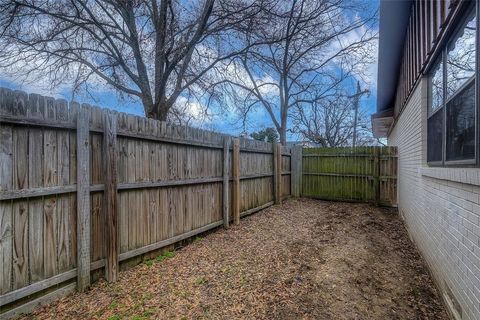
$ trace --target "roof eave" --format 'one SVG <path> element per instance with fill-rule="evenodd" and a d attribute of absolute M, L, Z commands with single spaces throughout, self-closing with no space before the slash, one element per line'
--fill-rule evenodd
<path fill-rule="evenodd" d="M 371 118 L 373 135 L 376 138 L 387 138 L 391 128 L 394 122 L 394 108 L 390 108 L 373 114 Z"/>
<path fill-rule="evenodd" d="M 411 0 L 380 0 L 379 40 L 378 66 L 377 83 L 377 111 L 381 111 L 390 108 L 394 100 L 401 63 L 406 32 L 411 12 Z"/>

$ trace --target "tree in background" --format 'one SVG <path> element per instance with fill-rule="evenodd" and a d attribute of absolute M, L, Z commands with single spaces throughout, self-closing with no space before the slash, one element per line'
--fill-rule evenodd
<path fill-rule="evenodd" d="M 365 2 L 346 0 L 291 0 L 278 2 L 265 13 L 269 22 L 267 27 L 252 28 L 240 36 L 248 49 L 236 57 L 228 67 L 230 71 L 228 77 L 215 85 L 223 85 L 223 90 L 231 92 L 230 98 L 240 110 L 243 117 L 251 116 L 256 108 L 262 108 L 268 115 L 279 134 L 281 143 L 285 144 L 290 119 L 293 112 L 314 107 L 319 99 L 335 98 L 338 87 L 353 74 L 361 76 L 365 65 L 373 61 L 372 41 L 375 37 L 368 25 L 375 20 L 376 14 L 365 18 L 359 17 L 357 13 L 364 10 Z"/>
<path fill-rule="evenodd" d="M 138 98 L 143 104 L 146 116 L 166 121 L 169 112 L 181 95 L 202 99 L 195 90 L 195 84 L 210 72 L 219 62 L 228 60 L 245 50 L 236 39 L 236 32 L 247 28 L 246 21 L 253 22 L 264 1 L 224 0 L 183 1 L 179 0 L 127 0 L 123 1 L 101 0 L 60 0 L 56 1 L 0 0 L 0 70 L 18 80 L 31 82 L 46 81 L 52 89 L 66 83 L 72 85 L 75 92 L 81 89 L 87 91 L 105 84 L 120 94 Z"/>
<path fill-rule="evenodd" d="M 352 146 L 355 122 L 355 104 L 358 93 L 353 95 L 346 92 L 343 90 L 337 90 L 335 96 L 324 98 L 320 98 L 313 102 L 310 108 L 305 108 L 297 107 L 296 111 L 292 113 L 293 125 L 293 131 L 299 134 L 305 140 L 310 141 L 323 147 L 343 147 Z M 365 111 L 358 106 L 356 138 L 356 145 L 359 146 L 381 144 L 379 140 L 373 138 L 371 127 L 371 122 Z"/>
<path fill-rule="evenodd" d="M 260 131 L 250 134 L 251 137 L 256 140 L 260 141 L 264 141 L 268 142 L 273 143 L 278 141 L 278 134 L 275 128 L 271 127 L 269 127 Z"/>

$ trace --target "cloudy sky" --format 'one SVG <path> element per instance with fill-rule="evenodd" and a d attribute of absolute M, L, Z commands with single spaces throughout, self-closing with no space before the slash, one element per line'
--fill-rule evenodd
<path fill-rule="evenodd" d="M 72 97 L 72 90 L 68 87 L 62 87 L 52 91 L 48 89 L 48 84 L 36 83 L 23 83 L 10 77 L 0 74 L 0 86 L 23 91 L 61 98 L 65 99 L 69 101 L 74 100 L 81 103 L 87 103 L 106 108 L 111 108 L 120 112 L 124 112 L 144 116 L 143 107 L 139 101 L 135 99 L 126 97 L 121 98 L 113 90 L 109 91 L 108 87 L 99 86 L 94 95 L 94 97 L 83 95 Z M 205 128 L 237 135 L 244 131 L 242 123 L 234 114 L 227 114 L 196 124 Z M 361 100 L 361 107 L 365 113 L 370 114 L 375 112 L 376 94 L 376 77 L 377 69 L 376 62 L 368 67 L 368 78 L 361 80 L 362 89 L 367 88 L 372 92 L 369 96 L 363 96 Z M 250 126 L 246 128 L 248 133 L 272 126 L 271 120 L 263 109 L 259 108 L 250 117 Z M 371 3 L 370 7 L 372 12 L 359 13 L 360 17 L 362 14 L 369 15 L 378 8 L 378 0 L 367 0 Z M 192 104 L 188 107 L 195 116 L 198 111 L 198 107 Z M 346 85 L 355 88 L 355 79 Z M 295 140 L 299 137 L 289 136 L 288 140 Z M 379 28 L 377 24 L 371 28 Z"/>

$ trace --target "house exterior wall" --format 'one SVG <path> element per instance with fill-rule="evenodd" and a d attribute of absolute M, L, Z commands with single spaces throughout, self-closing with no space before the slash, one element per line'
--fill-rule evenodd
<path fill-rule="evenodd" d="M 480 168 L 434 168 L 426 166 L 426 140 L 427 80 L 421 80 L 414 91 L 388 137 L 389 145 L 398 146 L 398 203 L 399 211 L 406 224 L 409 233 L 428 265 L 446 303 L 455 319 L 480 319 Z"/>

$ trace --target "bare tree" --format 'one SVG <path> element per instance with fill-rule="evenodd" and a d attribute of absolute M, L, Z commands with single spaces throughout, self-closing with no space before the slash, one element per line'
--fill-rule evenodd
<path fill-rule="evenodd" d="M 355 102 L 356 96 L 347 94 L 344 90 L 339 89 L 334 97 L 322 98 L 317 100 L 312 103 L 310 108 L 297 107 L 292 114 L 293 127 L 292 131 L 301 135 L 304 140 L 310 141 L 323 147 L 342 147 L 351 146 L 355 132 L 354 128 L 357 124 L 356 141 L 356 146 L 377 145 L 382 143 L 378 140 L 373 138 L 371 126 L 371 122 L 364 109 L 358 108 L 357 123 L 355 123 Z"/>
<path fill-rule="evenodd" d="M 143 104 L 146 116 L 164 120 L 180 95 L 192 90 L 195 83 L 213 69 L 217 63 L 231 58 L 243 50 L 232 31 L 245 28 L 245 21 L 251 21 L 262 5 L 262 1 L 224 0 L 183 1 L 179 0 L 65 0 L 47 1 L 31 0 L 0 0 L 0 70 L 32 82 L 47 77 L 52 88 L 70 82 L 75 90 L 86 89 L 104 82 L 122 95 L 138 97 Z"/>
<path fill-rule="evenodd" d="M 323 147 L 328 147 L 347 146 L 353 137 L 353 127 L 352 104 L 348 99 L 337 97 L 333 99 L 324 99 L 313 102 L 307 112 L 302 108 L 298 108 L 294 115 L 294 131 L 300 133 L 304 140 L 313 142 Z"/>
<path fill-rule="evenodd" d="M 310 107 L 319 97 L 326 98 L 334 95 L 337 87 L 354 72 L 361 73 L 358 66 L 371 61 L 371 41 L 375 37 L 368 25 L 375 17 L 361 18 L 354 14 L 362 9 L 362 2 L 342 0 L 290 0 L 280 2 L 266 13 L 269 22 L 268 27 L 251 30 L 244 35 L 245 47 L 250 48 L 234 60 L 235 64 L 230 66 L 230 78 L 222 80 L 223 90 L 229 90 L 234 98 L 242 100 L 240 113 L 247 118 L 253 108 L 261 107 L 266 111 L 279 134 L 281 143 L 285 144 L 291 111 L 299 107 Z M 266 44 L 265 39 L 276 40 Z M 251 46 L 255 42 L 265 44 Z"/>

